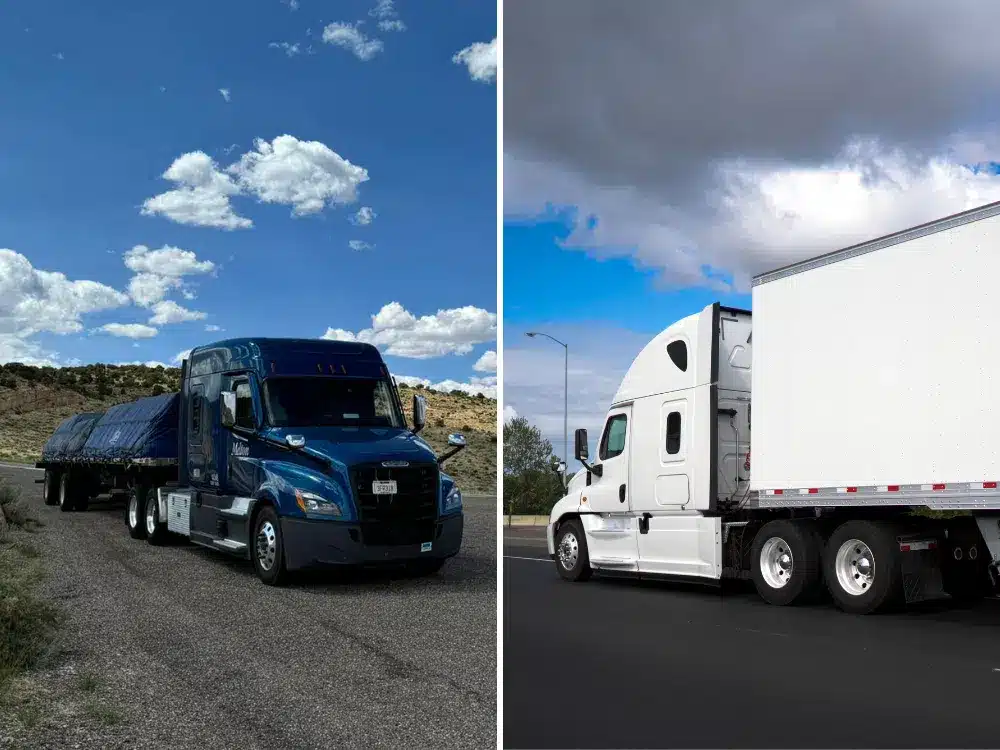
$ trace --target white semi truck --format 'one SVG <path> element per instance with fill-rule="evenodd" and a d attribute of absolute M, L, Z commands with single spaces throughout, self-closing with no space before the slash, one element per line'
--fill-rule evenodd
<path fill-rule="evenodd" d="M 762 599 L 781 606 L 812 599 L 825 586 L 839 609 L 860 614 L 935 597 L 975 598 L 992 592 L 1000 552 L 1000 202 L 756 276 L 752 284 L 752 313 L 715 304 L 668 327 L 645 347 L 630 366 L 607 413 L 596 458 L 589 460 L 586 430 L 575 431 L 576 457 L 584 466 L 552 510 L 547 531 L 549 553 L 563 578 L 580 582 L 594 574 L 714 580 L 751 577 Z"/>

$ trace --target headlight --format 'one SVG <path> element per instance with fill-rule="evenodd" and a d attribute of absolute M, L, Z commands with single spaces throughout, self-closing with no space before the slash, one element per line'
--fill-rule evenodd
<path fill-rule="evenodd" d="M 295 494 L 298 507 L 305 513 L 334 517 L 338 517 L 342 515 L 342 510 L 338 504 L 313 493 L 296 489 Z"/>
<path fill-rule="evenodd" d="M 456 511 L 462 507 L 462 499 L 461 492 L 456 485 L 447 495 L 444 501 L 444 512 Z"/>

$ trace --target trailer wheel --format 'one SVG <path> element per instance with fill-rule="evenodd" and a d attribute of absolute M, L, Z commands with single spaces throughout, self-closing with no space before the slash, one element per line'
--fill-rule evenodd
<path fill-rule="evenodd" d="M 59 472 L 54 469 L 46 468 L 45 471 L 43 487 L 43 501 L 45 505 L 52 506 L 58 504 L 60 479 Z"/>
<path fill-rule="evenodd" d="M 560 525 L 555 538 L 555 558 L 556 566 L 560 576 L 566 580 L 574 582 L 587 580 L 592 576 L 586 539 L 582 525 L 578 519 L 571 519 Z"/>
<path fill-rule="evenodd" d="M 76 501 L 75 483 L 71 482 L 69 472 L 63 472 L 59 478 L 59 483 L 58 504 L 61 512 L 70 512 L 75 509 Z"/>
<path fill-rule="evenodd" d="M 785 606 L 806 600 L 814 594 L 820 581 L 820 562 L 821 542 L 813 524 L 807 521 L 776 520 L 765 524 L 755 536 L 751 556 L 751 573 L 757 592 L 765 602 L 772 605 Z"/>
<path fill-rule="evenodd" d="M 145 538 L 147 533 L 145 521 L 145 504 L 149 493 L 143 488 L 132 487 L 129 493 L 125 516 L 130 537 L 134 539 L 141 539 Z"/>
<path fill-rule="evenodd" d="M 276 513 L 272 507 L 264 506 L 254 519 L 251 554 L 255 569 L 261 581 L 268 585 L 277 586 L 283 584 L 286 577 L 286 572 L 280 522 Z"/>
<path fill-rule="evenodd" d="M 145 498 L 143 515 L 144 519 L 145 532 L 145 536 L 148 543 L 155 546 L 159 546 L 164 544 L 168 535 L 168 531 L 165 525 L 160 518 L 156 492 L 154 491 L 148 491 Z"/>
<path fill-rule="evenodd" d="M 824 579 L 836 606 L 846 612 L 854 614 L 868 614 L 898 606 L 903 600 L 903 587 L 901 555 L 893 526 L 884 523 L 855 520 L 846 522 L 837 528 L 828 540 L 823 558 Z"/>

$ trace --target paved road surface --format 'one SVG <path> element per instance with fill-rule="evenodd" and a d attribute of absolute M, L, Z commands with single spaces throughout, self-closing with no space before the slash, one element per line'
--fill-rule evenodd
<path fill-rule="evenodd" d="M 45 525 L 37 540 L 53 573 L 51 590 L 71 611 L 66 648 L 89 670 L 97 671 L 108 686 L 101 699 L 125 713 L 126 747 L 328 748 L 333 747 L 494 747 L 496 742 L 496 499 L 467 499 L 464 548 L 437 576 L 415 580 L 374 574 L 347 580 L 333 576 L 313 576 L 282 589 L 267 588 L 258 581 L 250 565 L 186 543 L 159 548 L 128 538 L 121 508 L 96 505 L 87 513 L 62 513 L 41 503 L 40 472 L 0 467 L 0 477 L 21 485 Z M 64 747 L 76 740 L 69 726 Z"/>
<path fill-rule="evenodd" d="M 936 605 L 887 616 L 853 617 L 823 605 L 805 608 L 770 608 L 743 587 L 721 594 L 702 588 L 614 581 L 563 582 L 546 556 L 542 528 L 504 531 L 504 745 L 514 747 L 1000 747 L 1000 601 L 990 600 L 970 609 Z"/>

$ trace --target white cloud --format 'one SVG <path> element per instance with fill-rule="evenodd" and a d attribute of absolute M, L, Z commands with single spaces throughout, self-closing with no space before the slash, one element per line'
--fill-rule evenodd
<path fill-rule="evenodd" d="M 230 201 L 236 195 L 251 195 L 263 202 L 290 205 L 295 217 L 321 212 L 324 208 L 356 202 L 358 186 L 369 179 L 367 170 L 348 161 L 321 142 L 300 140 L 288 134 L 276 137 L 272 142 L 257 138 L 252 151 L 243 154 L 237 162 L 222 171 L 212 158 L 200 151 L 185 154 L 175 160 L 162 177 L 178 184 L 176 188 L 146 200 L 141 208 L 144 215 L 161 215 L 178 223 L 230 230 L 253 227 L 252 221 L 235 213 Z"/>
<path fill-rule="evenodd" d="M 57 353 L 45 350 L 35 342 L 21 337 L 17 335 L 0 333 L 0 364 L 15 362 L 27 365 L 58 367 L 58 358 Z"/>
<path fill-rule="evenodd" d="M 263 202 L 291 205 L 293 217 L 321 212 L 327 205 L 348 204 L 357 200 L 357 187 L 368 179 L 367 170 L 351 163 L 319 141 L 302 141 L 290 135 L 282 135 L 269 142 L 259 138 L 255 142 L 256 150 L 246 153 L 228 171 L 237 177 L 240 187 L 256 196 Z"/>
<path fill-rule="evenodd" d="M 370 207 L 362 205 L 356 213 L 351 215 L 349 218 L 352 224 L 359 226 L 365 226 L 370 225 L 377 216 L 377 213 Z"/>
<path fill-rule="evenodd" d="M 231 90 L 227 88 L 219 88 L 218 90 L 221 95 L 227 103 L 231 101 Z"/>
<path fill-rule="evenodd" d="M 182 361 L 188 358 L 192 350 L 192 349 L 181 350 L 172 360 L 175 365 L 179 365 Z"/>
<path fill-rule="evenodd" d="M 179 278 L 183 276 L 209 273 L 215 269 L 214 263 L 210 261 L 199 261 L 194 252 L 167 245 L 155 250 L 150 250 L 147 246 L 137 245 L 125 253 L 125 265 L 131 270 L 137 273 L 147 273 L 162 276 Z"/>
<path fill-rule="evenodd" d="M 155 337 L 158 333 L 157 329 L 153 327 L 141 324 L 130 324 L 110 323 L 101 326 L 101 330 L 113 336 L 120 337 L 125 337 L 134 339 L 149 338 Z"/>
<path fill-rule="evenodd" d="M 205 332 L 217 332 L 225 330 L 217 325 L 211 324 L 205 324 Z"/>
<path fill-rule="evenodd" d="M 0 249 L 0 335 L 11 334 L 24 338 L 40 332 L 62 334 L 75 333 L 84 329 L 80 318 L 84 314 L 121 307 L 129 302 L 127 295 L 101 283 L 87 280 L 70 281 L 63 273 L 36 270 L 26 257 L 10 249 Z M 16 345 L 8 344 L 11 349 Z"/>
<path fill-rule="evenodd" d="M 476 81 L 487 83 L 495 81 L 497 70 L 497 41 L 495 37 L 490 43 L 480 42 L 474 43 L 455 54 L 452 59 L 453 63 L 465 65 L 471 78 Z"/>
<path fill-rule="evenodd" d="M 497 315 L 483 309 L 470 306 L 439 311 L 433 315 L 416 317 L 397 302 L 391 302 L 383 307 L 372 319 L 372 327 L 355 333 L 341 329 L 328 328 L 322 339 L 370 342 L 388 355 L 420 359 L 444 356 L 450 354 L 468 354 L 474 345 L 493 341 L 496 337 Z"/>
<path fill-rule="evenodd" d="M 141 211 L 143 215 L 160 215 L 181 224 L 219 228 L 227 230 L 252 227 L 252 220 L 236 215 L 229 199 L 241 191 L 230 176 L 218 170 L 214 160 L 203 152 L 197 151 L 184 154 L 176 159 L 162 176 L 166 180 L 176 183 L 178 187 L 144 201 Z"/>
<path fill-rule="evenodd" d="M 449 393 L 454 390 L 458 390 L 469 395 L 476 395 L 481 394 L 488 398 L 496 400 L 497 396 L 497 386 L 495 378 L 473 378 L 467 383 L 448 379 L 435 383 L 429 379 L 412 376 L 395 376 L 397 382 L 406 384 L 410 386 L 422 385 L 426 388 L 440 392 Z"/>
<path fill-rule="evenodd" d="M 157 368 L 170 369 L 171 366 L 156 360 L 152 360 L 150 361 L 145 361 L 117 362 L 113 364 L 120 366 L 144 366 L 152 368 Z"/>
<path fill-rule="evenodd" d="M 359 251 L 374 249 L 374 245 L 362 240 L 353 239 L 348 242 L 349 246 L 352 250 Z"/>
<path fill-rule="evenodd" d="M 282 0 L 282 2 L 288 6 L 290 10 L 294 12 L 298 10 L 300 6 L 299 0 Z"/>
<path fill-rule="evenodd" d="M 505 405 L 502 412 L 503 423 L 506 424 L 518 417 L 518 413 L 513 407 L 509 405 Z"/>
<path fill-rule="evenodd" d="M 833 161 L 816 165 L 731 159 L 716 165 L 713 190 L 698 208 L 679 209 L 639 189 L 596 187 L 567 172 L 505 156 L 505 212 L 511 217 L 546 214 L 552 205 L 574 207 L 573 230 L 562 246 L 587 251 L 598 257 L 631 256 L 638 265 L 660 270 L 665 284 L 747 292 L 752 275 L 1000 199 L 1000 178 L 988 172 L 970 169 L 958 160 L 989 151 L 978 143 L 958 139 L 946 150 L 924 157 L 897 149 L 885 149 L 878 141 L 853 139 Z"/>
<path fill-rule="evenodd" d="M 129 282 L 129 294 L 135 303 L 144 307 L 150 307 L 163 300 L 171 289 L 181 289 L 184 297 L 192 300 L 195 295 L 191 290 L 183 288 L 183 277 L 211 273 L 217 267 L 210 261 L 199 261 L 194 252 L 171 246 L 164 246 L 156 250 L 151 250 L 143 245 L 137 245 L 125 253 L 125 265 L 136 274 Z"/>
<path fill-rule="evenodd" d="M 166 300 L 155 303 L 152 307 L 154 315 L 150 318 L 149 323 L 155 325 L 165 325 L 206 319 L 207 314 L 203 312 L 189 310 L 170 300 Z"/>
<path fill-rule="evenodd" d="M 278 42 L 272 42 L 268 44 L 269 48 L 282 49 L 288 57 L 293 57 L 301 53 L 300 43 Z"/>
<path fill-rule="evenodd" d="M 497 370 L 497 352 L 492 350 L 487 350 L 473 366 L 473 369 L 478 372 L 491 372 L 495 373 Z"/>
<path fill-rule="evenodd" d="M 58 52 L 53 54 L 54 58 L 60 61 L 62 61 L 66 58 L 62 52 Z"/>
<path fill-rule="evenodd" d="M 323 30 L 322 39 L 325 43 L 343 48 L 354 54 L 359 60 L 368 61 L 375 57 L 385 47 L 381 40 L 367 37 L 359 28 L 357 24 L 352 24 L 337 22 L 327 25 Z"/>
<path fill-rule="evenodd" d="M 391 32 L 401 32 L 406 31 L 407 27 L 403 21 L 398 19 L 393 19 L 391 20 L 383 20 L 378 22 L 378 26 L 382 31 Z"/>
<path fill-rule="evenodd" d="M 398 13 L 395 9 L 393 0 L 378 0 L 373 8 L 369 11 L 369 15 L 377 19 L 379 28 L 383 31 L 394 32 L 401 32 L 406 30 L 406 26 L 402 21 L 398 19 Z"/>

